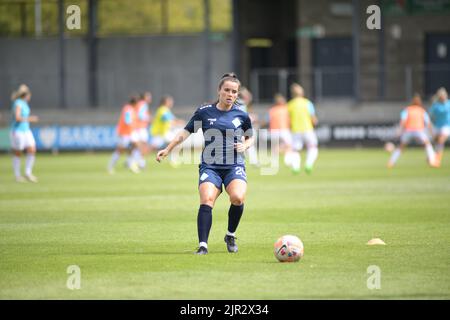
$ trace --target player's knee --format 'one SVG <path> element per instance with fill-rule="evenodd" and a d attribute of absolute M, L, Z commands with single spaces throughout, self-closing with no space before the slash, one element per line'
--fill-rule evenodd
<path fill-rule="evenodd" d="M 244 204 L 245 196 L 242 194 L 234 194 L 230 195 L 230 201 L 233 205 L 238 206 Z"/>
<path fill-rule="evenodd" d="M 202 205 L 207 205 L 211 207 L 213 207 L 215 202 L 215 200 L 213 196 L 212 195 L 210 196 L 203 196 L 200 201 Z"/>

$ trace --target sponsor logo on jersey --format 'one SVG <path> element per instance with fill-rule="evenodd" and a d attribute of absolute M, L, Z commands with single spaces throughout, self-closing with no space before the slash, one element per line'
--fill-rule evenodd
<path fill-rule="evenodd" d="M 235 118 L 232 122 L 235 127 L 236 128 L 240 126 L 241 125 L 241 121 L 237 118 Z"/>

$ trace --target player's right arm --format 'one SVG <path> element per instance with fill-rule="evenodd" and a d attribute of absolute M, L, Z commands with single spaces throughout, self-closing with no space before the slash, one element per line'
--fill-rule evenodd
<path fill-rule="evenodd" d="M 406 122 L 408 115 L 408 111 L 407 109 L 403 109 L 400 115 L 400 119 L 399 126 L 398 135 L 401 135 L 405 129 Z"/>
<path fill-rule="evenodd" d="M 161 150 L 157 153 L 157 158 L 155 159 L 159 162 L 165 158 L 172 150 L 174 148 L 178 145 L 185 141 L 190 134 L 196 132 L 201 126 L 199 127 L 195 126 L 196 122 L 200 121 L 200 125 L 201 123 L 201 118 L 200 111 L 202 107 L 198 108 L 188 123 L 183 130 L 178 133 L 165 149 Z"/>
<path fill-rule="evenodd" d="M 156 160 L 159 162 L 165 158 L 176 146 L 180 144 L 188 138 L 191 133 L 184 129 L 178 133 L 165 149 L 160 150 L 157 154 Z"/>
<path fill-rule="evenodd" d="M 428 110 L 428 113 L 433 123 L 435 121 L 434 108 L 435 105 L 434 102 Z"/>
<path fill-rule="evenodd" d="M 425 129 L 426 127 L 431 135 L 432 136 L 433 136 L 433 132 L 432 123 L 428 113 L 425 110 L 424 115 L 424 119 Z"/>

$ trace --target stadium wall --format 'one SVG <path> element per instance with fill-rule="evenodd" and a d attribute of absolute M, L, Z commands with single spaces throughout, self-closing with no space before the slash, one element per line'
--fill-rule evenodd
<path fill-rule="evenodd" d="M 115 108 L 123 104 L 131 93 L 151 90 L 157 100 L 164 94 L 172 94 L 176 102 L 184 104 L 197 104 L 212 97 L 204 97 L 204 66 L 203 39 L 201 34 L 188 35 L 98 38 L 98 102 L 100 107 Z M 59 45 L 58 38 L 27 39 L 1 38 L 0 43 L 0 104 L 2 109 L 9 108 L 11 92 L 21 83 L 27 83 L 33 92 L 32 109 L 59 109 Z M 88 52 L 87 41 L 82 38 L 66 38 L 66 64 L 66 99 L 68 108 L 85 108 L 89 106 L 88 94 Z M 212 42 L 212 60 L 211 79 L 217 79 L 225 72 L 230 71 L 231 63 L 231 48 L 229 36 L 224 33 L 223 37 L 213 37 Z"/>
<path fill-rule="evenodd" d="M 382 6 L 383 23 L 382 30 L 369 30 L 366 25 L 366 20 L 370 16 L 366 11 L 369 6 L 374 4 L 381 5 L 381 1 L 365 0 L 359 1 L 360 15 L 359 27 L 360 35 L 359 61 L 360 65 L 360 95 L 362 99 L 368 101 L 380 98 L 391 100 L 400 100 L 409 97 L 413 92 L 426 93 L 425 78 L 427 43 L 427 35 L 434 34 L 450 35 L 450 11 L 428 13 L 424 12 L 389 14 L 386 8 Z M 325 0 L 310 1 L 306 0 L 298 0 L 298 6 L 297 19 L 299 28 L 321 26 L 324 34 L 320 37 L 327 39 L 343 38 L 352 39 L 352 21 L 353 13 L 351 8 L 352 2 L 348 1 L 337 2 Z M 314 57 L 313 43 L 316 38 L 308 37 L 297 37 L 299 70 L 307 71 L 313 65 Z M 309 73 L 303 72 L 300 80 L 304 86 L 307 92 L 311 92 L 313 87 L 312 78 Z M 443 5 L 445 1 L 429 1 L 430 7 L 439 3 Z M 384 93 L 380 93 L 380 76 L 384 84 Z M 449 65 L 441 67 L 446 73 L 450 72 Z M 384 59 L 385 69 L 380 69 L 381 59 Z M 398 1 L 398 5 L 405 6 L 406 1 Z M 406 81 L 412 81 L 407 86 Z M 434 91 L 438 88 L 430 88 Z"/>

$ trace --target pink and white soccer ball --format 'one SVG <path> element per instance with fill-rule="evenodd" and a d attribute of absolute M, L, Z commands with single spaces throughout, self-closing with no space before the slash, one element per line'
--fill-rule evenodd
<path fill-rule="evenodd" d="M 277 240 L 274 245 L 274 254 L 277 259 L 281 262 L 297 262 L 303 257 L 304 253 L 304 247 L 302 242 L 297 236 L 291 235 L 284 235 Z"/>

